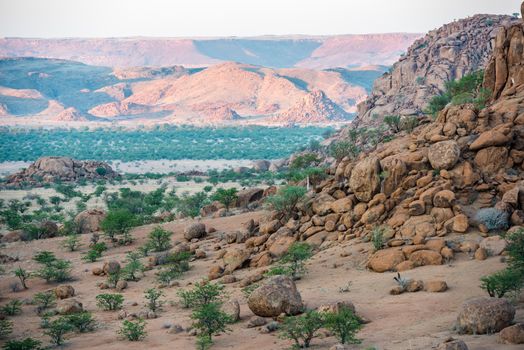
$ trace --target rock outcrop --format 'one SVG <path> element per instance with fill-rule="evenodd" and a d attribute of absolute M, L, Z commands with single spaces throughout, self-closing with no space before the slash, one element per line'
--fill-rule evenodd
<path fill-rule="evenodd" d="M 484 68 L 488 62 L 495 46 L 495 38 L 501 26 L 507 26 L 515 21 L 511 16 L 476 15 L 471 17 L 453 22 L 430 32 L 422 38 L 415 41 L 397 63 L 393 64 L 392 70 L 376 80 L 371 94 L 366 101 L 358 104 L 358 115 L 354 123 L 361 126 L 380 122 L 385 115 L 421 115 L 429 102 L 430 98 L 442 92 L 447 81 L 458 79 L 468 73 Z M 497 37 L 497 41 L 503 40 Z"/>
<path fill-rule="evenodd" d="M 21 186 L 22 184 L 41 185 L 46 183 L 50 183 L 58 181 L 69 182 L 77 181 L 83 179 L 89 180 L 104 179 L 111 179 L 120 176 L 107 163 L 98 161 L 81 161 L 66 157 L 41 157 L 26 169 L 18 173 L 12 175 L 7 178 L 7 185 L 16 186 Z"/>
<path fill-rule="evenodd" d="M 291 278 L 287 276 L 277 276 L 272 278 L 263 285 L 254 290 L 250 295 L 248 299 L 248 306 L 255 315 L 265 317 L 276 317 L 283 313 L 290 315 L 296 315 L 302 311 L 303 305 L 300 294 L 296 288 L 295 284 Z"/>
<path fill-rule="evenodd" d="M 482 297 L 467 301 L 463 305 L 457 319 L 457 326 L 460 332 L 474 334 L 490 334 L 498 332 L 507 327 L 511 324 L 515 315 L 515 308 L 507 299 L 501 298 L 496 298 Z"/>

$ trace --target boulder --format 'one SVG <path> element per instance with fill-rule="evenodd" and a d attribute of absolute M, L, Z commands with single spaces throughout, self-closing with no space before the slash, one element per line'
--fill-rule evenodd
<path fill-rule="evenodd" d="M 368 262 L 368 268 L 376 272 L 381 272 L 392 271 L 397 265 L 406 260 L 404 254 L 400 249 L 396 248 L 391 248 L 387 249 L 383 249 L 376 252 L 372 255 Z"/>
<path fill-rule="evenodd" d="M 433 204 L 435 207 L 444 208 L 448 208 L 452 207 L 455 201 L 455 195 L 452 191 L 448 190 L 443 190 L 436 193 L 433 199 Z"/>
<path fill-rule="evenodd" d="M 222 311 L 228 315 L 231 318 L 232 322 L 237 322 L 240 318 L 240 307 L 239 302 L 235 299 L 228 301 L 222 305 Z"/>
<path fill-rule="evenodd" d="M 428 153 L 428 158 L 431 165 L 434 169 L 443 169 L 448 170 L 454 167 L 458 160 L 461 154 L 460 149 L 456 141 L 450 140 L 448 141 L 444 141 L 438 142 L 430 146 Z"/>
<path fill-rule="evenodd" d="M 294 236 L 282 236 L 278 238 L 269 246 L 269 253 L 274 257 L 280 257 L 286 253 L 289 249 L 290 246 L 294 243 L 295 243 L 296 239 Z"/>
<path fill-rule="evenodd" d="M 467 230 L 469 226 L 469 224 L 467 216 L 463 214 L 458 214 L 453 218 L 452 229 L 453 231 L 461 233 L 465 233 Z"/>
<path fill-rule="evenodd" d="M 359 201 L 366 202 L 370 201 L 373 197 L 380 189 L 381 182 L 380 179 L 380 163 L 378 158 L 374 157 L 368 157 L 358 162 L 353 169 L 349 181 L 349 186 Z"/>
<path fill-rule="evenodd" d="M 119 271 L 120 271 L 121 267 L 120 263 L 118 261 L 112 260 L 113 261 L 105 262 L 102 269 L 105 274 L 108 275 L 116 273 Z"/>
<path fill-rule="evenodd" d="M 446 282 L 441 280 L 430 280 L 432 281 L 428 281 L 424 282 L 424 287 L 425 291 L 430 292 L 442 292 L 447 291 L 448 287 Z"/>
<path fill-rule="evenodd" d="M 480 297 L 466 301 L 462 306 L 457 319 L 457 326 L 461 332 L 473 334 L 490 334 L 495 333 L 511 325 L 515 315 L 515 308 L 507 299 L 501 298 Z"/>
<path fill-rule="evenodd" d="M 487 175 L 493 175 L 497 173 L 502 169 L 504 169 L 507 162 L 508 156 L 508 149 L 505 147 L 487 147 L 489 148 L 484 148 L 477 152 L 474 161 L 478 168 L 481 169 L 481 172 Z"/>
<path fill-rule="evenodd" d="M 270 234 L 274 233 L 281 227 L 281 223 L 277 220 L 272 220 L 270 221 L 262 222 L 260 225 L 260 226 L 259 230 L 261 234 Z"/>
<path fill-rule="evenodd" d="M 82 303 L 77 300 L 73 298 L 68 298 L 70 299 L 66 299 L 58 301 L 56 309 L 59 315 L 67 315 L 81 312 L 83 311 L 83 307 Z"/>
<path fill-rule="evenodd" d="M 258 201 L 262 199 L 264 194 L 264 190 L 259 188 L 251 188 L 243 190 L 242 190 L 237 193 L 236 207 L 240 207 L 244 208 L 246 207 L 251 203 Z"/>
<path fill-rule="evenodd" d="M 237 269 L 242 267 L 249 258 L 250 252 L 246 249 L 235 247 L 236 248 L 231 248 L 227 250 L 227 251 L 223 257 L 223 261 L 225 266 L 225 271 L 230 273 Z"/>
<path fill-rule="evenodd" d="M 75 292 L 74 288 L 70 285 L 60 285 L 53 290 L 55 295 L 57 299 L 61 300 L 62 299 L 66 299 L 74 296 Z"/>
<path fill-rule="evenodd" d="M 474 152 L 483 148 L 494 146 L 501 146 L 505 145 L 511 141 L 513 136 L 512 128 L 512 124 L 502 124 L 492 129 L 482 133 L 474 142 L 470 144 L 469 149 Z"/>
<path fill-rule="evenodd" d="M 15 230 L 6 233 L 3 235 L 2 236 L 0 240 L 1 243 L 10 243 L 14 242 L 21 241 L 24 235 L 23 231 L 21 230 Z"/>
<path fill-rule="evenodd" d="M 519 323 L 505 328 L 500 331 L 499 336 L 500 342 L 506 344 L 524 344 L 524 323 Z"/>
<path fill-rule="evenodd" d="M 432 250 L 419 250 L 414 252 L 410 255 L 409 260 L 413 262 L 416 266 L 437 265 L 442 265 L 442 257 L 439 253 Z"/>
<path fill-rule="evenodd" d="M 456 339 L 450 338 L 439 344 L 436 350 L 468 350 L 468 348 L 464 341 Z"/>
<path fill-rule="evenodd" d="M 263 317 L 276 317 L 283 313 L 287 315 L 295 315 L 303 311 L 303 304 L 301 296 L 297 289 L 293 280 L 287 276 L 275 276 L 270 279 L 263 285 L 254 290 L 250 295 L 248 299 L 248 305 L 250 309 L 255 315 Z"/>
<path fill-rule="evenodd" d="M 507 245 L 507 241 L 503 238 L 499 236 L 490 236 L 492 237 L 487 237 L 483 239 L 480 243 L 480 248 L 484 248 L 487 251 L 488 255 L 494 256 L 498 256 L 499 255 L 506 249 Z"/>
<path fill-rule="evenodd" d="M 196 238 L 197 239 L 204 237 L 206 234 L 206 228 L 204 224 L 202 223 L 193 223 L 185 227 L 184 232 L 184 238 L 189 241 Z"/>
<path fill-rule="evenodd" d="M 75 217 L 74 221 L 77 225 L 79 230 L 82 234 L 100 231 L 100 223 L 104 220 L 106 216 L 106 212 L 100 209 L 89 209 L 81 212 Z"/>

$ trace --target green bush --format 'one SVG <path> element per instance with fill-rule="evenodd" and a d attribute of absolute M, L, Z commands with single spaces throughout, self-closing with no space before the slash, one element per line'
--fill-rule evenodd
<path fill-rule="evenodd" d="M 356 339 L 355 335 L 361 327 L 361 321 L 348 306 L 343 306 L 339 308 L 338 312 L 328 312 L 323 314 L 324 322 L 325 327 L 333 333 L 342 344 L 356 344 L 360 343 L 360 340 Z"/>
<path fill-rule="evenodd" d="M 293 279 L 298 279 L 304 275 L 307 271 L 304 262 L 312 256 L 312 247 L 308 243 L 302 242 L 294 242 L 280 260 L 280 263 L 284 264 L 289 270 L 290 274 Z"/>
<path fill-rule="evenodd" d="M 357 145 L 352 142 L 346 141 L 339 141 L 332 144 L 329 149 L 329 154 L 333 157 L 338 161 L 341 161 L 344 157 L 348 157 L 352 159 L 356 158 L 356 157 L 361 151 Z"/>
<path fill-rule="evenodd" d="M 158 311 L 161 307 L 163 303 L 164 302 L 159 299 L 163 296 L 163 293 L 156 289 L 152 288 L 145 291 L 145 297 L 147 300 L 147 306 L 150 310 L 154 312 Z"/>
<path fill-rule="evenodd" d="M 199 346 L 202 347 L 203 343 L 208 345 L 212 344 L 212 336 L 224 332 L 228 331 L 227 324 L 232 323 L 231 317 L 221 310 L 221 303 L 217 302 L 213 302 L 205 304 L 196 307 L 193 311 L 191 317 L 194 321 L 191 326 L 198 330 L 198 336 L 200 340 Z"/>
<path fill-rule="evenodd" d="M 385 238 L 384 236 L 386 229 L 384 226 L 376 226 L 372 228 L 371 237 L 371 241 L 375 251 L 377 251 L 383 248 L 386 242 L 385 243 Z"/>
<path fill-rule="evenodd" d="M 313 310 L 310 310 L 299 316 L 288 316 L 284 318 L 280 328 L 280 336 L 285 339 L 290 339 L 294 341 L 294 348 L 308 348 L 313 338 L 318 330 L 323 327 L 323 319 L 321 314 Z"/>
<path fill-rule="evenodd" d="M 145 330 L 146 323 L 143 319 L 139 319 L 135 321 L 124 320 L 120 329 L 118 332 L 121 336 L 130 341 L 139 341 L 145 338 L 147 334 Z"/>
<path fill-rule="evenodd" d="M 277 211 L 279 214 L 285 218 L 291 217 L 294 212 L 296 207 L 305 195 L 306 193 L 306 188 L 299 186 L 285 186 L 280 189 L 276 195 L 270 196 L 266 198 L 266 203 L 270 209 Z"/>
<path fill-rule="evenodd" d="M 223 189 L 225 188 L 218 188 L 215 192 L 211 197 L 212 200 L 214 200 L 218 201 L 224 205 L 226 209 L 226 211 L 229 211 L 230 206 L 238 199 L 237 193 L 237 189 L 235 188 Z"/>
<path fill-rule="evenodd" d="M 224 297 L 223 292 L 224 286 L 220 284 L 203 281 L 201 283 L 197 282 L 192 290 L 186 290 L 188 291 L 181 290 L 177 293 L 181 300 L 182 305 L 187 308 L 195 308 L 204 305 L 212 303 L 221 303 Z"/>
<path fill-rule="evenodd" d="M 87 311 L 76 313 L 70 315 L 64 316 L 64 319 L 73 326 L 75 330 L 81 333 L 89 332 L 94 330 L 95 325 L 95 321 L 93 318 L 91 313 Z"/>
<path fill-rule="evenodd" d="M 137 252 L 129 252 L 127 255 L 126 264 L 123 268 L 121 272 L 124 279 L 130 281 L 135 281 L 139 280 L 138 274 L 143 272 L 145 268 L 140 260 L 140 254 Z"/>
<path fill-rule="evenodd" d="M 135 216 L 129 211 L 125 209 L 113 209 L 108 212 L 106 216 L 101 223 L 101 228 L 110 240 L 113 241 L 118 236 L 122 235 L 122 243 L 128 243 L 132 241 L 132 237 L 130 235 L 130 230 L 137 224 Z"/>
<path fill-rule="evenodd" d="M 42 267 L 34 274 L 46 280 L 46 282 L 62 282 L 70 279 L 70 272 L 72 267 L 70 261 L 59 259 L 57 259 L 53 253 L 48 251 L 43 251 L 35 254 L 34 260 L 39 263 Z"/>
<path fill-rule="evenodd" d="M 303 169 L 311 167 L 315 165 L 321 161 L 315 153 L 306 153 L 301 155 L 296 156 L 290 164 L 290 168 L 293 169 Z"/>
<path fill-rule="evenodd" d="M 7 337 L 8 335 L 12 333 L 12 327 L 13 325 L 11 321 L 9 320 L 3 319 L 5 320 L 0 320 L 0 339 L 3 339 Z"/>
<path fill-rule="evenodd" d="M 481 288 L 487 291 L 491 297 L 496 297 L 500 298 L 504 297 L 507 293 L 517 293 L 523 288 L 524 284 L 524 276 L 522 272 L 511 268 L 508 268 L 497 272 L 491 275 L 482 277 L 481 280 Z"/>
<path fill-rule="evenodd" d="M 396 133 L 400 131 L 401 119 L 399 115 L 389 115 L 384 117 L 384 124 L 385 122 L 393 133 Z"/>
<path fill-rule="evenodd" d="M 506 249 L 509 258 L 508 261 L 510 268 L 520 271 L 524 272 L 524 229 L 520 229 L 512 233 L 506 235 L 506 239 L 508 242 Z"/>
<path fill-rule="evenodd" d="M 37 305 L 39 313 L 42 311 L 47 309 L 53 306 L 55 302 L 56 298 L 55 293 L 52 291 L 43 291 L 45 292 L 40 292 L 36 293 L 33 297 L 33 302 Z"/>
<path fill-rule="evenodd" d="M 183 193 L 177 203 L 176 207 L 177 211 L 181 213 L 185 217 L 189 217 L 194 218 L 200 214 L 200 209 L 207 204 L 208 204 L 209 200 L 205 192 L 199 192 L 192 195 L 190 195 L 187 193 Z"/>
<path fill-rule="evenodd" d="M 51 343 L 57 346 L 63 345 L 64 341 L 64 336 L 68 333 L 74 331 L 74 326 L 70 323 L 65 319 L 65 318 L 61 317 L 57 319 L 50 322 L 48 327 L 45 329 L 44 334 L 50 337 Z"/>
<path fill-rule="evenodd" d="M 167 250 L 171 247 L 171 237 L 173 233 L 164 229 L 158 225 L 149 233 L 148 240 L 147 244 L 152 251 L 159 252 Z"/>
<path fill-rule="evenodd" d="M 15 299 L 10 301 L 6 304 L 1 307 L 0 310 L 3 314 L 10 316 L 19 315 L 22 311 L 22 302 L 19 300 Z"/>
<path fill-rule="evenodd" d="M 100 294 L 96 296 L 97 306 L 102 309 L 108 311 L 112 311 L 120 309 L 122 306 L 124 299 L 123 295 L 119 294 Z"/>
<path fill-rule="evenodd" d="M 62 246 L 66 249 L 71 252 L 73 252 L 77 250 L 81 247 L 81 243 L 80 236 L 76 234 L 72 233 L 74 234 L 69 234 L 66 238 L 62 243 Z"/>
<path fill-rule="evenodd" d="M 43 349 L 41 346 L 41 342 L 32 338 L 26 338 L 22 340 L 12 340 L 8 341 L 2 346 L 2 350 L 39 350 Z"/>

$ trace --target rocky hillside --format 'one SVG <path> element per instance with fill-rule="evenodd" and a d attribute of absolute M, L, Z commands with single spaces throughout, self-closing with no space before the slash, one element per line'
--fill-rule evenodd
<path fill-rule="evenodd" d="M 165 66 L 182 65 L 188 67 L 204 67 L 222 62 L 231 61 L 277 68 L 294 67 L 321 69 L 339 67 L 352 67 L 372 64 L 391 65 L 420 34 L 390 33 L 388 34 L 350 35 L 311 37 L 307 36 L 236 38 L 185 39 L 175 38 L 101 38 L 41 39 L 19 38 L 0 38 L 0 57 L 27 57 L 56 58 L 76 61 L 91 65 L 116 67 Z"/>
<path fill-rule="evenodd" d="M 508 25 L 515 20 L 508 16 L 482 15 L 475 16 L 453 22 L 431 32 L 414 42 L 407 51 L 393 67 L 391 71 L 376 80 L 371 94 L 366 101 L 358 105 L 357 125 L 366 125 L 378 122 L 386 115 L 420 115 L 425 108 L 430 98 L 442 92 L 446 82 L 457 79 L 468 73 L 484 68 L 493 50 L 494 40 L 500 26 Z"/>
<path fill-rule="evenodd" d="M 326 249 L 338 241 L 371 240 L 373 232 L 380 228 L 385 247 L 372 255 L 366 265 L 376 272 L 409 270 L 422 265 L 439 265 L 452 258 L 456 252 L 470 252 L 482 260 L 487 254 L 497 255 L 504 249 L 506 242 L 497 235 L 483 240 L 466 240 L 464 234 L 473 231 L 480 231 L 486 238 L 490 230 L 507 229 L 514 230 L 524 225 L 524 136 L 524 26 L 520 23 L 500 29 L 495 42 L 494 55 L 489 59 L 485 75 L 485 85 L 493 91 L 493 99 L 487 108 L 479 110 L 470 104 L 446 107 L 434 121 L 427 121 L 409 134 L 401 132 L 391 141 L 379 144 L 374 150 L 362 153 L 355 159 L 346 158 L 332 165 L 327 179 L 317 184 L 313 193 L 288 222 L 277 215 L 260 223 L 260 232 L 263 236 L 246 244 L 246 250 L 255 252 L 251 258 L 252 267 L 267 263 L 298 239 Z M 211 271 L 211 277 L 220 276 L 220 271 Z"/>

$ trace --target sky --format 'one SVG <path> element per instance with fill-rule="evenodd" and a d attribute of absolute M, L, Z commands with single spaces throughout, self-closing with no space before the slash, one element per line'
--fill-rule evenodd
<path fill-rule="evenodd" d="M 0 37 L 115 37 L 134 36 L 169 37 L 285 35 L 294 34 L 320 35 L 401 32 L 423 33 L 457 19 L 479 13 L 510 14 L 519 11 L 521 0 L 325 0 L 43 0 L 0 0 Z"/>

